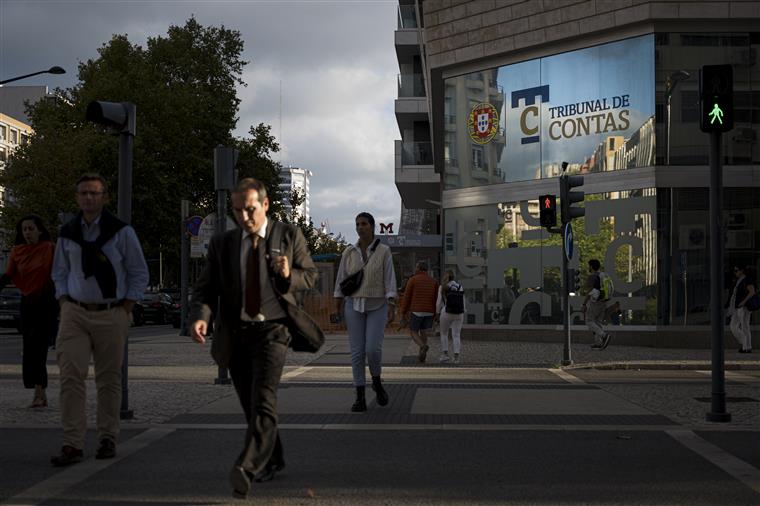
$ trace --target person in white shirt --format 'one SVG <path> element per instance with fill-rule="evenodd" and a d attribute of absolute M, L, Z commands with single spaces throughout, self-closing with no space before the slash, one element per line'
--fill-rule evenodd
<path fill-rule="evenodd" d="M 374 236 L 375 219 L 371 214 L 363 212 L 356 216 L 356 230 L 359 238 L 356 244 L 348 245 L 342 255 L 336 279 L 334 295 L 338 301 L 338 312 L 343 309 L 348 331 L 352 365 L 353 381 L 356 391 L 356 399 L 350 410 L 354 412 L 363 412 L 367 410 L 365 394 L 366 381 L 365 376 L 365 359 L 368 364 L 378 405 L 385 406 L 389 401 L 388 395 L 381 382 L 381 366 L 384 331 L 387 322 L 394 320 L 397 291 L 395 274 L 390 248 Z M 341 282 L 360 270 L 363 270 L 361 282 L 356 291 L 345 293 L 341 288 Z"/>
<path fill-rule="evenodd" d="M 460 363 L 461 343 L 461 332 L 466 310 L 466 302 L 463 287 L 456 281 L 453 271 L 447 270 L 439 290 L 436 307 L 436 313 L 440 323 L 441 353 L 439 361 L 443 363 L 451 360 L 448 351 L 448 334 L 451 329 L 455 365 Z"/>

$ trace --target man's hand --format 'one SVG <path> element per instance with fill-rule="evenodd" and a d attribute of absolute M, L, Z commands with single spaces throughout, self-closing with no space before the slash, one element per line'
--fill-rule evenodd
<path fill-rule="evenodd" d="M 271 266 L 274 272 L 279 275 L 285 279 L 288 279 L 290 276 L 290 271 L 288 257 L 286 256 L 273 256 L 271 262 Z"/>
<path fill-rule="evenodd" d="M 191 336 L 193 340 L 201 344 L 204 344 L 206 340 L 205 337 L 207 332 L 208 326 L 207 322 L 203 320 L 196 320 L 191 327 Z"/>
<path fill-rule="evenodd" d="M 124 310 L 127 314 L 131 314 L 136 301 L 128 299 L 125 299 L 123 305 Z"/>
<path fill-rule="evenodd" d="M 393 322 L 395 319 L 396 314 L 396 310 L 395 305 L 390 304 L 388 305 L 388 309 L 387 322 L 389 323 Z"/>
<path fill-rule="evenodd" d="M 67 295 L 62 295 L 58 300 L 59 304 L 59 308 L 63 309 L 64 304 L 70 301 L 70 297 Z"/>

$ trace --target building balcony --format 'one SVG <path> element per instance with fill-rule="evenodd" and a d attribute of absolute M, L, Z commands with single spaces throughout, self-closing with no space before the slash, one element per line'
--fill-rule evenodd
<path fill-rule="evenodd" d="M 398 10 L 398 29 L 415 29 L 419 28 L 417 21 L 417 10 L 415 5 L 399 5 Z"/>
<path fill-rule="evenodd" d="M 398 98 L 426 97 L 426 93 L 424 79 L 423 75 L 418 73 L 413 74 L 397 74 Z"/>
<path fill-rule="evenodd" d="M 432 142 L 405 142 L 401 141 L 401 166 L 433 166 Z"/>
<path fill-rule="evenodd" d="M 407 62 L 412 60 L 414 56 L 420 56 L 420 51 L 421 37 L 419 29 L 416 28 L 412 29 L 402 29 L 394 31 L 394 43 L 397 56 L 397 61 L 402 62 Z"/>
<path fill-rule="evenodd" d="M 395 143 L 395 182 L 405 207 L 411 209 L 436 208 L 440 199 L 440 175 L 435 172 L 433 167 L 432 148 L 432 142 L 403 142 L 398 139 Z"/>
<path fill-rule="evenodd" d="M 397 123 L 401 131 L 414 128 L 414 122 L 429 121 L 428 110 L 428 102 L 426 97 L 402 97 L 395 100 L 394 106 Z"/>

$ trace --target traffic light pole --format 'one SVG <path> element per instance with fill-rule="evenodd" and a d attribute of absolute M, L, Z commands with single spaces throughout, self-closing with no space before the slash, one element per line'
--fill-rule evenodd
<path fill-rule="evenodd" d="M 571 348 L 570 315 L 570 307 L 569 294 L 570 286 L 569 265 L 568 261 L 565 241 L 563 239 L 562 244 L 563 253 L 562 256 L 562 272 L 563 286 L 562 290 L 563 304 L 563 319 L 564 341 L 563 358 L 561 364 L 564 366 L 572 365 Z"/>
<path fill-rule="evenodd" d="M 722 300 L 723 296 L 724 270 L 724 233 L 722 221 L 722 196 L 723 188 L 722 175 L 721 142 L 722 133 L 718 131 L 711 131 L 710 136 L 710 184 L 709 195 L 710 217 L 711 275 L 711 310 L 712 382 L 711 411 L 706 414 L 706 420 L 714 422 L 730 422 L 731 416 L 726 410 L 725 376 L 724 365 L 725 356 L 724 349 L 724 313 Z"/>
<path fill-rule="evenodd" d="M 130 224 L 132 215 L 132 184 L 133 154 L 134 127 L 131 132 L 120 132 L 119 137 L 119 148 L 118 201 L 117 213 L 120 220 Z M 120 419 L 128 420 L 133 418 L 134 412 L 129 409 L 128 366 L 128 346 L 129 334 L 128 332 L 124 342 L 124 348 L 122 366 L 122 392 L 120 412 Z M 136 109 L 134 104 L 128 103 L 124 106 L 130 109 L 131 118 L 135 118 Z"/>
<path fill-rule="evenodd" d="M 228 190 L 232 190 L 235 185 L 235 165 L 237 161 L 238 153 L 236 149 L 219 145 L 214 150 L 214 163 L 215 189 L 217 193 L 217 197 L 216 228 L 217 234 L 223 234 L 227 229 L 227 200 Z M 228 374 L 228 368 L 218 367 L 218 376 L 215 380 L 215 384 L 230 384 L 231 380 Z M 216 307 L 220 307 L 219 303 Z"/>
<path fill-rule="evenodd" d="M 180 222 L 181 242 L 181 269 L 180 280 L 181 291 L 180 300 L 181 304 L 180 309 L 180 327 L 179 336 L 190 336 L 187 326 L 189 290 L 189 254 L 190 244 L 187 227 L 187 220 L 189 216 L 190 201 L 183 199 L 181 202 L 181 218 Z"/>

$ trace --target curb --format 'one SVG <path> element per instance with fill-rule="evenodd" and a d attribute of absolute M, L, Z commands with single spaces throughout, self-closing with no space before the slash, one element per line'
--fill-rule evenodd
<path fill-rule="evenodd" d="M 625 362 L 608 362 L 576 364 L 562 367 L 563 370 L 585 369 L 608 370 L 712 370 L 712 364 L 708 361 L 663 362 L 653 361 L 643 361 L 635 362 L 627 361 Z M 750 362 L 740 362 L 733 361 L 729 362 L 725 362 L 725 370 L 752 370 L 750 371 L 760 370 L 760 362 L 756 361 Z"/>

